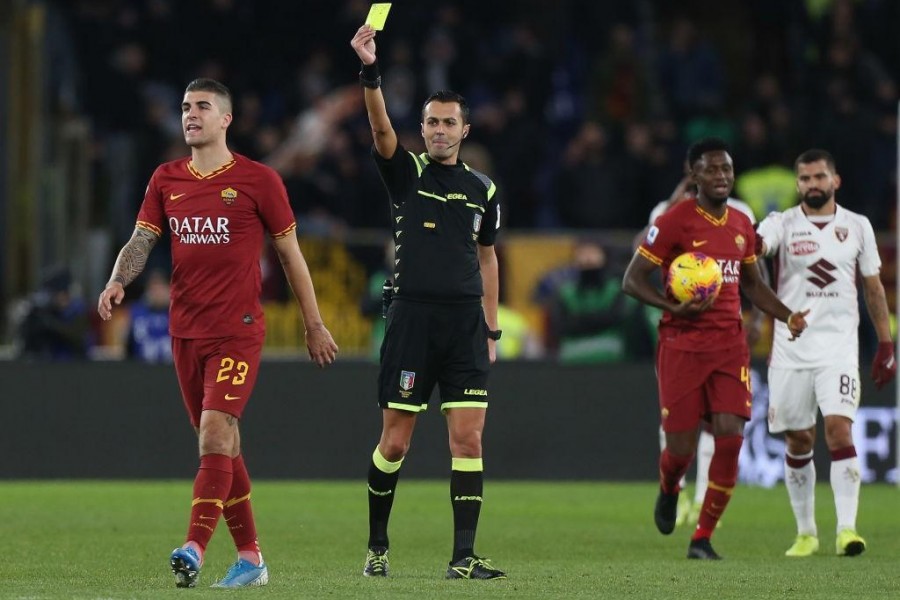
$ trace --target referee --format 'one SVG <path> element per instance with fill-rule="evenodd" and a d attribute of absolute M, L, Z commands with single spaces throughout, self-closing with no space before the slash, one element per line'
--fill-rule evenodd
<path fill-rule="evenodd" d="M 459 146 L 470 130 L 468 107 L 462 96 L 445 90 L 434 94 L 423 105 L 421 129 L 427 152 L 417 156 L 405 150 L 399 143 L 386 110 L 376 56 L 375 30 L 364 24 L 350 42 L 362 63 L 360 78 L 374 141 L 374 158 L 389 196 L 396 253 L 392 301 L 387 316 L 386 333 L 381 349 L 378 402 L 382 409 L 383 428 L 368 471 L 369 529 L 368 549 L 363 575 L 388 576 L 388 522 L 402 462 L 408 450 L 418 413 L 426 409 L 435 383 L 440 387 L 441 409 L 446 416 L 452 461 L 450 487 L 454 526 L 453 552 L 446 575 L 447 579 L 499 579 L 507 576 L 473 551 L 482 498 L 483 472 L 481 440 L 488 398 L 487 383 L 489 367 L 496 357 L 498 287 L 498 263 L 493 244 L 499 224 L 499 207 L 492 180 L 458 160 Z"/>

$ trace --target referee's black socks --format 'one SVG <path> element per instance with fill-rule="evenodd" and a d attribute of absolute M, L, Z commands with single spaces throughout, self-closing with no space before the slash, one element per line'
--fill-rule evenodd
<path fill-rule="evenodd" d="M 454 523 L 454 541 L 452 562 L 456 562 L 462 558 L 474 555 L 474 548 L 475 536 L 482 502 L 483 482 L 483 463 L 482 458 L 452 458 L 452 466 L 450 484 L 450 495 L 453 509 Z"/>
<path fill-rule="evenodd" d="M 399 472 L 403 459 L 392 463 L 383 457 L 378 447 L 375 448 L 369 468 L 368 477 L 369 522 L 370 531 L 368 547 L 381 546 L 387 548 L 389 544 L 387 532 L 387 528 L 394 497 L 394 493 L 399 477 Z"/>

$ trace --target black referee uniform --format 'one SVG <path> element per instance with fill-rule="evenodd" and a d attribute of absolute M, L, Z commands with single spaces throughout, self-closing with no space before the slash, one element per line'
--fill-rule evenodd
<path fill-rule="evenodd" d="M 487 385 L 489 367 L 488 330 L 481 304 L 483 289 L 476 244 L 493 246 L 499 225 L 499 206 L 494 183 L 485 175 L 459 161 L 453 166 L 432 161 L 426 153 L 415 155 L 398 144 L 394 157 L 387 159 L 374 152 L 376 163 L 389 195 L 395 247 L 394 296 L 387 317 L 386 333 L 381 348 L 381 366 L 379 378 L 379 405 L 383 408 L 393 408 L 416 412 L 426 409 L 435 384 L 440 386 L 441 409 L 464 407 L 486 408 L 488 398 Z"/>

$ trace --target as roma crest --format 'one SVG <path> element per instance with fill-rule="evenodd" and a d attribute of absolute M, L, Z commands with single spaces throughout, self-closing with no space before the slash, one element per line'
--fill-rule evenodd
<path fill-rule="evenodd" d="M 848 228 L 844 227 L 835 227 L 834 229 L 835 235 L 839 242 L 844 242 L 848 238 L 849 232 Z"/>
<path fill-rule="evenodd" d="M 226 205 L 232 205 L 237 197 L 238 193 L 237 191 L 230 187 L 221 190 L 221 197 L 223 201 Z"/>
<path fill-rule="evenodd" d="M 746 245 L 746 240 L 744 236 L 740 234 L 738 234 L 735 238 L 735 243 L 738 249 L 742 252 L 743 252 Z"/>

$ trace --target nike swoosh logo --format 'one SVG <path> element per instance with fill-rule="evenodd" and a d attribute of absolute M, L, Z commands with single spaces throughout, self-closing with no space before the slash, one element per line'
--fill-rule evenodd
<path fill-rule="evenodd" d="M 227 393 L 224 397 L 224 398 L 226 401 L 230 401 L 240 399 L 240 396 L 235 396 L 228 394 Z"/>
<path fill-rule="evenodd" d="M 200 515 L 199 517 L 200 519 L 213 520 L 217 520 L 217 517 L 206 516 Z"/>
<path fill-rule="evenodd" d="M 180 198 L 185 195 L 187 194 L 185 193 L 181 193 L 183 194 L 170 194 L 169 200 L 172 201 L 174 201 Z"/>
<path fill-rule="evenodd" d="M 692 246 L 696 248 L 704 245 L 709 242 L 707 241 L 709 240 L 704 240 L 700 241 L 692 240 Z"/>

